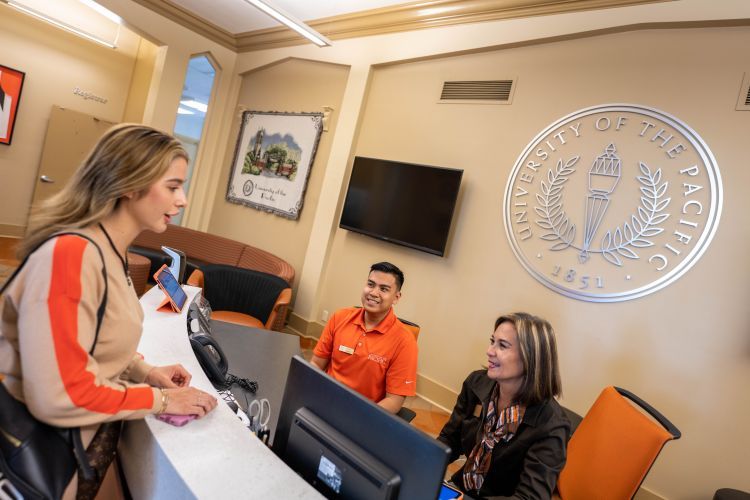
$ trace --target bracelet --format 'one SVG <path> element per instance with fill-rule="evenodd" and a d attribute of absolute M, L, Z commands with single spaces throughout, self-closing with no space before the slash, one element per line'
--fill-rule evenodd
<path fill-rule="evenodd" d="M 161 402 L 162 404 L 160 409 L 157 413 L 157 414 L 161 414 L 165 413 L 169 402 L 169 396 L 165 389 L 161 388 L 162 399 Z"/>

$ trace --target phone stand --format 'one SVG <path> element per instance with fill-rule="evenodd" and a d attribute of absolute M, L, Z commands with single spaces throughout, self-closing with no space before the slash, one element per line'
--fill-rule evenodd
<path fill-rule="evenodd" d="M 165 297 L 161 303 L 157 306 L 156 310 L 162 312 L 168 312 L 179 313 L 180 311 L 176 308 L 168 297 Z"/>
<path fill-rule="evenodd" d="M 187 295 L 170 271 L 165 263 L 154 275 L 157 285 L 165 295 L 164 299 L 157 307 L 157 311 L 171 311 L 179 313 L 184 306 L 187 299 Z"/>

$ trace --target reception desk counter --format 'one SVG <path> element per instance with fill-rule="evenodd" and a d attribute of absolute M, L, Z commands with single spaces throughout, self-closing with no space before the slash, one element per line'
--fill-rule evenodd
<path fill-rule="evenodd" d="M 226 404 L 220 401 L 218 407 L 208 415 L 183 427 L 175 427 L 150 416 L 142 420 L 126 422 L 120 445 L 120 461 L 132 496 L 137 499 L 170 498 L 323 498 L 318 493 L 285 464 L 253 434 L 248 430 Z M 153 366 L 180 363 L 193 375 L 192 385 L 219 397 L 202 370 L 190 346 L 186 330 L 186 305 L 182 313 L 160 312 L 156 310 L 163 297 L 162 292 L 155 286 L 140 298 L 145 315 L 143 335 L 138 350 Z M 189 304 L 199 292 L 198 288 L 185 287 Z"/>

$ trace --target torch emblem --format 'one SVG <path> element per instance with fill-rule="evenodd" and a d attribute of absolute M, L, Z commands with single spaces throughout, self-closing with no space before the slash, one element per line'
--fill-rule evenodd
<path fill-rule="evenodd" d="M 586 199 L 586 203 L 583 245 L 578 258 L 581 263 L 585 263 L 589 258 L 589 248 L 606 212 L 610 202 L 610 196 L 615 189 L 621 177 L 621 159 L 615 154 L 616 148 L 612 142 L 605 149 L 605 153 L 599 156 L 594 160 L 589 173 L 589 193 Z"/>
<path fill-rule="evenodd" d="M 506 186 L 503 213 L 505 230 L 513 251 L 523 267 L 543 285 L 568 297 L 595 302 L 616 302 L 641 297 L 667 286 L 688 271 L 702 255 L 716 231 L 722 209 L 722 190 L 720 172 L 711 151 L 697 133 L 679 119 L 659 110 L 634 104 L 604 104 L 578 110 L 550 124 L 536 135 L 517 158 Z"/>

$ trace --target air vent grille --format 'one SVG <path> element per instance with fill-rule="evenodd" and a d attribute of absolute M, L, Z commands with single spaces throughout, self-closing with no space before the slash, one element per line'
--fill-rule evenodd
<path fill-rule="evenodd" d="M 742 84 L 741 85 L 739 94 L 737 98 L 736 110 L 741 111 L 750 111 L 750 72 L 746 72 L 743 76 Z"/>
<path fill-rule="evenodd" d="M 487 81 L 448 81 L 444 82 L 441 94 L 440 101 L 479 101 L 502 102 L 508 102 L 511 98 L 513 86 L 513 80 L 489 80 Z"/>

